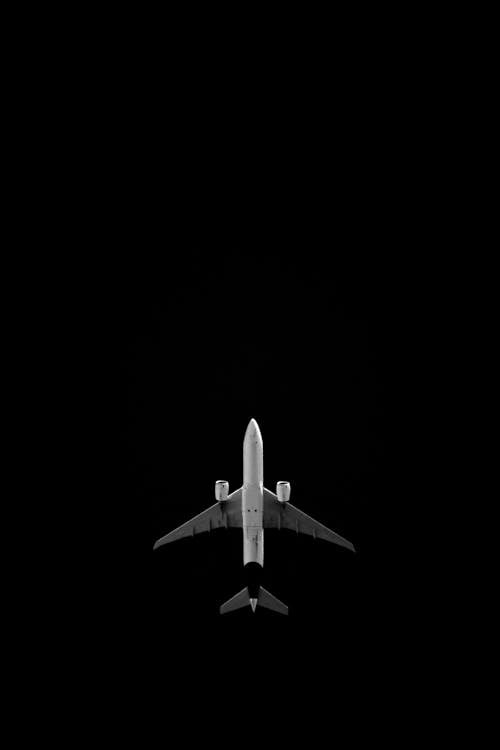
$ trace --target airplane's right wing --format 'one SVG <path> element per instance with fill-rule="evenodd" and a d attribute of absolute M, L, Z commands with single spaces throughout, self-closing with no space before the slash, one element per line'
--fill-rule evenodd
<path fill-rule="evenodd" d="M 264 528 L 288 529 L 296 532 L 310 535 L 316 538 L 323 539 L 355 551 L 353 544 L 303 512 L 288 502 L 286 503 L 280 503 L 277 498 L 276 494 L 264 488 L 264 500 L 263 523 Z"/>
<path fill-rule="evenodd" d="M 207 532 L 219 528 L 242 528 L 242 522 L 241 506 L 242 498 L 242 492 L 241 488 L 228 496 L 227 500 L 223 502 L 218 502 L 206 509 L 196 516 L 159 539 L 155 543 L 153 549 L 157 549 L 165 544 L 187 537 L 194 536 L 200 533 Z"/>

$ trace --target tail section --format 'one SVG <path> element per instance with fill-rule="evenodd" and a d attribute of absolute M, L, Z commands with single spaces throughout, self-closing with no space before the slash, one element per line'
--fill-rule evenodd
<path fill-rule="evenodd" d="M 244 589 L 230 599 L 220 607 L 220 614 L 224 614 L 241 608 L 251 604 L 250 599 L 248 592 L 248 589 L 245 587 Z"/>
<path fill-rule="evenodd" d="M 258 601 L 258 605 L 280 613 L 284 615 L 288 615 L 288 607 L 282 602 L 261 586 L 259 590 Z"/>
<path fill-rule="evenodd" d="M 220 608 L 220 614 L 224 614 L 250 605 L 254 613 L 257 605 L 288 616 L 288 607 L 282 602 L 261 586 L 260 585 L 256 597 L 250 597 L 248 588 L 245 588 L 225 603 Z"/>

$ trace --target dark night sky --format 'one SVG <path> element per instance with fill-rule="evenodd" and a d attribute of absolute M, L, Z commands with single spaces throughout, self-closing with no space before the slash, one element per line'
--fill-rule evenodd
<path fill-rule="evenodd" d="M 361 85 L 350 83 L 345 69 L 358 63 L 355 47 L 328 67 L 324 86 L 315 70 L 288 77 L 287 110 L 272 124 L 282 76 L 268 96 L 270 107 L 254 107 L 244 88 L 217 77 L 206 81 L 207 107 L 193 86 L 183 84 L 177 70 L 190 55 L 188 45 L 162 75 L 162 84 L 147 91 L 148 75 L 138 77 L 145 104 L 127 104 L 142 125 L 117 151 L 116 190 L 96 169 L 82 203 L 84 218 L 72 228 L 79 235 L 89 232 L 75 278 L 87 267 L 103 288 L 109 327 L 87 281 L 82 312 L 94 324 L 88 373 L 85 348 L 77 338 L 82 382 L 63 406 L 71 419 L 71 405 L 95 387 L 95 411 L 78 447 L 63 433 L 68 451 L 92 466 L 103 443 L 102 477 L 95 478 L 70 522 L 71 495 L 64 486 L 62 542 L 77 552 L 76 576 L 68 572 L 58 601 L 62 612 L 57 633 L 65 629 L 69 606 L 81 630 L 69 653 L 98 654 L 90 685 L 102 683 L 109 651 L 114 682 L 124 676 L 124 694 L 145 696 L 144 726 L 157 723 L 162 746 L 177 747 L 173 696 L 185 706 L 180 742 L 189 746 L 198 723 L 205 746 L 221 739 L 275 741 L 262 731 L 268 717 L 293 730 L 306 696 L 327 723 L 332 743 L 345 705 L 362 706 L 350 728 L 350 744 L 359 744 L 369 705 L 381 708 L 370 715 L 395 717 L 401 684 L 412 675 L 411 664 L 425 651 L 425 628 L 432 628 L 438 585 L 430 598 L 420 573 L 431 573 L 432 527 L 441 497 L 425 473 L 441 395 L 434 387 L 438 359 L 430 356 L 427 330 L 435 327 L 424 281 L 437 275 L 437 248 L 447 243 L 447 230 L 437 234 L 428 217 L 440 212 L 446 190 L 436 177 L 431 147 L 436 116 L 419 117 L 419 106 L 408 78 L 374 73 L 372 58 L 362 62 Z M 153 550 L 154 541 L 215 502 L 214 481 L 228 479 L 231 492 L 241 486 L 243 437 L 250 418 L 258 420 L 264 443 L 264 484 L 274 492 L 277 480 L 290 481 L 292 503 L 353 543 L 357 553 L 309 537 L 271 530 L 265 532 L 263 585 L 290 608 L 288 618 L 260 609 L 219 616 L 219 606 L 245 586 L 241 530 L 219 530 Z M 87 219 L 100 188 L 106 227 L 92 227 Z M 307 724 L 307 742 L 324 744 L 314 719 Z M 123 125 L 104 139 L 98 126 L 105 148 L 104 165 Z M 116 353 L 117 377 L 107 380 L 106 355 Z M 66 339 L 60 339 L 65 364 L 57 371 L 58 383 L 67 373 Z M 226 732 L 226 717 L 241 718 L 237 734 Z M 44 581 L 40 588 L 40 618 L 47 610 Z M 54 553 L 65 578 L 64 555 L 58 547 Z M 182 89 L 182 104 L 174 103 L 171 87 Z M 86 259 L 89 246 L 97 248 L 95 265 Z M 195 63 L 198 87 L 206 61 Z M 110 404 L 118 400 L 117 433 Z M 449 332 L 436 330 L 437 350 Z M 242 97 L 238 109 L 231 108 L 234 91 Z M 253 76 L 255 49 L 247 60 Z M 56 453 L 50 466 L 66 462 Z M 398 70 L 398 56 L 386 62 Z M 184 101 L 197 105 L 192 115 Z M 128 724 L 122 712 L 116 724 Z"/>
<path fill-rule="evenodd" d="M 263 435 L 265 484 L 274 491 L 276 480 L 290 480 L 295 504 L 354 542 L 359 552 L 356 557 L 325 543 L 312 543 L 310 539 L 266 536 L 265 573 L 268 588 L 289 604 L 294 620 L 347 630 L 356 620 L 354 613 L 367 606 L 374 567 L 381 562 L 369 533 L 386 483 L 386 334 L 379 276 L 341 267 L 326 256 L 270 252 L 266 253 L 239 248 L 219 253 L 192 251 L 174 266 L 165 265 L 165 282 L 140 295 L 141 312 L 131 332 L 127 365 L 129 380 L 129 413 L 127 435 L 131 458 L 131 478 L 137 503 L 152 507 L 152 541 L 213 503 L 215 479 L 228 479 L 232 491 L 241 485 L 243 434 L 251 416 L 258 420 Z M 239 532 L 213 533 L 163 548 L 152 555 L 154 621 L 180 625 L 194 617 L 222 628 L 217 606 L 242 587 L 242 552 Z"/>
<path fill-rule="evenodd" d="M 115 570 L 126 600 L 128 585 L 119 559 L 128 549 L 150 563 L 135 574 L 146 603 L 140 606 L 130 594 L 128 642 L 140 644 L 154 716 L 160 729 L 175 720 L 168 712 L 173 691 L 188 707 L 206 705 L 205 743 L 225 736 L 226 717 L 243 717 L 236 734 L 227 733 L 227 740 L 274 741 L 258 731 L 270 716 L 279 727 L 295 728 L 306 696 L 327 723 L 331 742 L 346 705 L 359 708 L 350 729 L 351 745 L 363 731 L 391 727 L 405 699 L 401 686 L 412 681 L 413 665 L 425 651 L 434 612 L 420 574 L 432 572 L 430 556 L 436 492 L 426 474 L 436 394 L 428 395 L 435 371 L 424 324 L 434 325 L 424 281 L 436 275 L 437 253 L 447 234 L 435 234 L 432 218 L 444 201 L 432 148 L 435 116 L 423 117 L 411 81 L 399 67 L 399 54 L 387 60 L 392 72 L 375 73 L 372 58 L 362 62 L 362 74 L 353 86 L 344 71 L 356 63 L 351 49 L 324 88 L 315 73 L 301 80 L 312 101 L 302 108 L 295 76 L 290 86 L 290 110 L 272 133 L 272 115 L 244 99 L 242 108 L 209 118 L 191 86 L 182 93 L 197 104 L 196 117 L 163 113 L 169 97 L 153 95 L 159 112 L 141 146 L 150 173 L 137 183 L 146 203 L 132 262 L 142 267 L 123 291 L 116 315 L 125 333 L 123 372 L 127 389 L 124 430 L 128 503 L 122 503 L 138 526 L 120 541 Z M 154 541 L 214 502 L 214 480 L 228 479 L 232 491 L 242 484 L 242 438 L 251 417 L 259 422 L 264 442 L 264 484 L 273 490 L 277 480 L 291 481 L 293 503 L 353 542 L 358 553 L 283 532 L 265 533 L 264 586 L 290 607 L 288 619 L 263 610 L 219 616 L 219 606 L 243 587 L 242 540 L 238 530 L 201 535 L 152 551 Z M 322 741 L 315 719 L 307 723 L 307 742 Z M 199 716 L 187 710 L 187 731 L 195 727 Z M 406 746 L 413 721 L 397 746 Z M 218 93 L 210 81 L 209 99 Z"/>
<path fill-rule="evenodd" d="M 189 673 L 196 673 L 208 691 L 218 681 L 217 670 L 239 685 L 245 642 L 258 657 L 247 676 L 251 680 L 266 679 L 266 691 L 287 689 L 288 680 L 319 681 L 327 674 L 342 673 L 342 682 L 332 681 L 329 693 L 342 701 L 355 690 L 375 696 L 379 671 L 390 668 L 397 675 L 412 652 L 403 634 L 409 618 L 418 622 L 419 613 L 410 609 L 411 586 L 401 553 L 409 527 L 408 509 L 401 500 L 401 471 L 394 453 L 395 436 L 390 434 L 388 406 L 403 395 L 395 385 L 401 368 L 399 342 L 405 325 L 395 324 L 386 268 L 379 261 L 339 263 L 334 253 L 261 251 L 236 245 L 223 251 L 198 249 L 185 252 L 174 264 L 166 255 L 161 274 L 133 288 L 125 365 L 128 393 L 125 432 L 132 511 L 152 516 L 151 535 L 144 539 L 144 552 L 151 555 L 150 579 L 142 583 L 151 591 L 149 625 L 141 617 L 139 628 L 146 628 L 147 651 L 157 699 L 165 695 L 164 673 L 175 674 L 190 693 Z M 265 534 L 264 586 L 289 606 L 288 619 L 262 610 L 255 615 L 245 610 L 221 618 L 217 608 L 244 586 L 240 531 L 215 531 L 152 551 L 154 541 L 214 502 L 214 480 L 228 479 L 231 491 L 242 485 L 242 438 L 251 416 L 258 420 L 264 440 L 264 482 L 273 491 L 277 480 L 291 481 L 293 503 L 353 542 L 358 553 L 282 531 Z"/>

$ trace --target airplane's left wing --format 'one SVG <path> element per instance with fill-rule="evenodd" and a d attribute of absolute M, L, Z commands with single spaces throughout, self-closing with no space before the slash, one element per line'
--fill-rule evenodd
<path fill-rule="evenodd" d="M 278 529 L 288 529 L 296 532 L 310 535 L 316 538 L 323 539 L 355 551 L 353 544 L 303 512 L 288 502 L 286 503 L 280 503 L 277 498 L 276 494 L 264 488 L 264 496 L 263 525 L 265 529 L 275 528 Z"/>
<path fill-rule="evenodd" d="M 194 536 L 200 533 L 207 532 L 219 528 L 235 528 L 242 527 L 241 507 L 242 495 L 241 488 L 228 496 L 227 500 L 223 502 L 218 502 L 208 508 L 193 518 L 157 540 L 152 549 L 156 549 L 166 544 L 187 537 Z"/>

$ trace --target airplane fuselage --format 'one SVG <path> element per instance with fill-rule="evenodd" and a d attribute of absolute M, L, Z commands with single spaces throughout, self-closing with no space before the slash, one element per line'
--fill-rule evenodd
<path fill-rule="evenodd" d="M 257 563 L 263 568 L 264 552 L 263 506 L 263 443 L 260 430 L 255 420 L 251 420 L 246 431 L 243 446 L 243 471 L 244 479 L 242 491 L 242 512 L 244 565 L 251 563 Z"/>
<path fill-rule="evenodd" d="M 264 487 L 263 474 L 263 444 L 261 432 L 256 421 L 252 419 L 248 425 L 243 442 L 243 485 L 228 496 L 229 483 L 218 479 L 215 485 L 216 503 L 156 541 L 154 549 L 176 540 L 221 527 L 230 528 L 242 528 L 245 587 L 220 607 L 220 613 L 224 614 L 250 605 L 254 613 L 257 606 L 287 615 L 288 607 L 262 586 L 264 554 L 264 528 L 287 529 L 329 541 L 354 551 L 353 544 L 289 503 L 291 485 L 287 482 L 277 482 L 276 494 Z"/>

